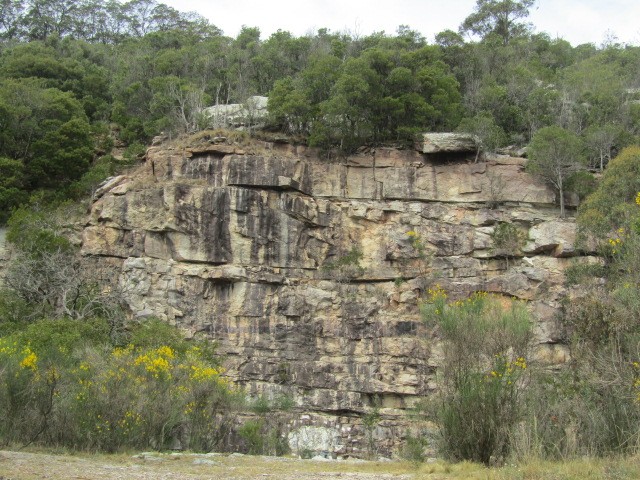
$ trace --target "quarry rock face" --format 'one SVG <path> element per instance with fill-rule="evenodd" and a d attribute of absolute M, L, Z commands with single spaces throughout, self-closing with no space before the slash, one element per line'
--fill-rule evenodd
<path fill-rule="evenodd" d="M 82 252 L 104 279 L 120 290 L 135 317 L 157 316 L 181 327 L 191 335 L 204 334 L 218 343 L 229 377 L 253 394 L 287 395 L 293 398 L 297 416 L 291 425 L 290 444 L 320 445 L 334 455 L 364 455 L 367 435 L 372 435 L 380 454 L 392 455 L 413 426 L 406 411 L 436 388 L 436 374 L 440 359 L 437 331 L 421 322 L 418 304 L 428 288 L 438 284 L 458 299 L 480 290 L 526 300 L 536 319 L 536 360 L 552 365 L 569 359 L 556 316 L 564 290 L 564 270 L 571 264 L 589 260 L 575 249 L 575 222 L 559 219 L 553 190 L 524 171 L 524 159 L 499 156 L 474 164 L 475 151 L 444 158 L 412 150 L 377 149 L 339 161 L 324 160 L 307 148 L 265 143 L 257 153 L 245 154 L 241 149 L 152 147 L 139 170 L 106 184 L 96 197 L 84 235 Z M 501 222 L 512 223 L 526 234 L 526 243 L 508 259 L 494 244 L 492 233 Z M 361 416 L 379 407 L 380 421 L 366 432 Z M 415 237 L 425 246 L 426 256 L 414 248 Z"/>

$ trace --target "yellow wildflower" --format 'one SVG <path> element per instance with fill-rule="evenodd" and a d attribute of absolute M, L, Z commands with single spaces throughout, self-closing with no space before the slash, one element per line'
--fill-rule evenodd
<path fill-rule="evenodd" d="M 27 347 L 22 351 L 26 355 L 20 363 L 20 367 L 25 369 L 29 369 L 35 372 L 37 369 L 37 355 L 31 351 L 29 347 Z"/>
<path fill-rule="evenodd" d="M 197 365 L 191 365 L 191 371 L 189 377 L 191 380 L 200 381 L 206 380 L 215 377 L 220 373 L 215 368 L 209 367 L 205 367 Z"/>

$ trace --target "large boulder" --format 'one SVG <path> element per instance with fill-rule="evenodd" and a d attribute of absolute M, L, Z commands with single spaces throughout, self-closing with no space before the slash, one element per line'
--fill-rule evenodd
<path fill-rule="evenodd" d="M 459 153 L 476 152 L 478 147 L 474 136 L 466 133 L 424 133 L 422 142 L 416 145 L 416 149 L 426 154 L 439 153 Z"/>
<path fill-rule="evenodd" d="M 548 252 L 555 257 L 566 257 L 573 256 L 577 254 L 575 246 L 576 238 L 576 225 L 574 220 L 551 220 L 539 224 L 530 229 L 529 234 L 529 239 L 526 245 L 522 251 L 527 254 Z"/>
<path fill-rule="evenodd" d="M 267 108 L 268 98 L 263 96 L 251 96 L 243 103 L 235 104 L 217 105 L 206 108 L 202 112 L 207 119 L 208 126 L 214 128 L 237 127 L 251 127 L 258 128 L 263 126 L 268 116 L 268 112 Z"/>

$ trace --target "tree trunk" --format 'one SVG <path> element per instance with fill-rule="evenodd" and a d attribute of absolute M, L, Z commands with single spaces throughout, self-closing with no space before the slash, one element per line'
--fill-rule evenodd
<path fill-rule="evenodd" d="M 560 205 L 560 217 L 563 218 L 565 217 L 565 213 L 564 196 L 562 176 L 560 175 L 558 178 L 559 195 Z"/>

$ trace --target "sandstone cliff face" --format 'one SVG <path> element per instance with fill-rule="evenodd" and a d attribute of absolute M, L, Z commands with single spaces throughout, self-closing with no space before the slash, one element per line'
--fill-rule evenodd
<path fill-rule="evenodd" d="M 6 248 L 6 229 L 0 227 L 0 284 L 3 277 L 5 264 L 8 258 L 8 254 Z"/>
<path fill-rule="evenodd" d="M 421 323 L 417 303 L 427 288 L 437 283 L 460 298 L 479 289 L 526 299 L 537 318 L 537 360 L 552 364 L 567 360 L 555 319 L 567 264 L 589 259 L 576 256 L 574 221 L 558 219 L 553 191 L 523 171 L 523 159 L 498 156 L 485 163 L 471 163 L 460 157 L 434 158 L 420 152 L 379 149 L 336 162 L 321 160 L 312 152 L 300 147 L 264 144 L 262 155 L 250 155 L 226 145 L 188 150 L 151 148 L 145 164 L 130 175 L 113 179 L 99 191 L 84 233 L 83 252 L 105 278 L 117 283 L 135 316 L 159 316 L 193 333 L 203 332 L 219 343 L 230 377 L 252 392 L 292 394 L 298 409 L 290 441 L 341 454 L 362 454 L 365 434 L 359 417 L 378 401 L 383 416 L 372 434 L 381 453 L 389 454 L 407 432 L 406 409 L 433 390 L 439 359 L 437 337 Z M 505 261 L 492 243 L 492 231 L 499 222 L 511 222 L 527 235 L 522 256 Z M 410 242 L 409 231 L 415 231 L 433 258 L 428 266 Z M 363 253 L 359 266 L 337 266 L 354 248 Z"/>

